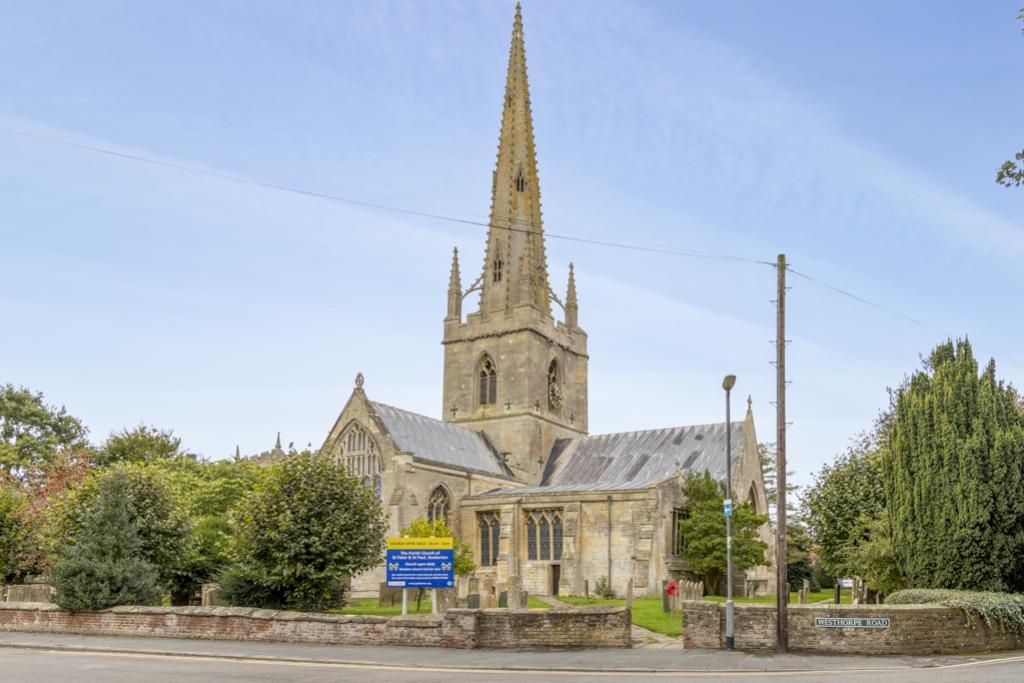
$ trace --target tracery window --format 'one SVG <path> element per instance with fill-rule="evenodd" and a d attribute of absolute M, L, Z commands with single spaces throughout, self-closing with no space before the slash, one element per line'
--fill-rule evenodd
<path fill-rule="evenodd" d="M 478 379 L 479 405 L 492 405 L 497 403 L 497 372 L 494 363 L 489 356 L 485 355 L 479 364 Z"/>
<path fill-rule="evenodd" d="M 527 545 L 527 560 L 551 560 L 556 561 L 561 559 L 563 546 L 563 524 L 560 510 L 535 510 L 526 512 L 525 530 Z"/>
<path fill-rule="evenodd" d="M 499 552 L 500 526 L 500 518 L 498 512 L 479 512 L 477 516 L 480 536 L 480 566 L 496 566 Z"/>
<path fill-rule="evenodd" d="M 757 507 L 757 494 L 756 489 L 754 484 L 752 483 L 749 490 L 747 502 L 750 504 L 751 508 L 756 511 Z"/>
<path fill-rule="evenodd" d="M 500 247 L 497 247 L 493 262 L 493 282 L 499 282 L 502 280 L 503 260 L 501 254 Z"/>
<path fill-rule="evenodd" d="M 552 360 L 549 366 L 547 378 L 548 392 L 548 404 L 549 410 L 554 411 L 560 410 L 563 404 L 563 396 L 559 374 L 559 370 L 557 360 Z"/>
<path fill-rule="evenodd" d="M 447 523 L 449 512 L 449 497 L 446 489 L 442 486 L 437 486 L 431 494 L 428 503 L 427 516 L 430 521 L 442 520 Z"/>
<path fill-rule="evenodd" d="M 517 191 L 522 193 L 525 189 L 526 181 L 523 173 L 522 168 L 518 168 L 517 174 L 515 182 Z"/>
<path fill-rule="evenodd" d="M 382 492 L 381 463 L 374 440 L 365 428 L 357 422 L 353 421 L 345 430 L 339 440 L 340 444 L 337 457 L 349 475 L 359 478 L 363 484 L 372 487 L 377 498 L 381 500 Z"/>

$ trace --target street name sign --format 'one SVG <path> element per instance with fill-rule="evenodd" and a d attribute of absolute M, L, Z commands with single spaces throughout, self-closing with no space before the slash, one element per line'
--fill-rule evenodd
<path fill-rule="evenodd" d="M 386 583 L 388 587 L 407 588 L 452 588 L 454 584 L 454 559 L 453 540 L 449 538 L 388 538 L 387 542 L 386 561 Z"/>
<path fill-rule="evenodd" d="M 883 629 L 891 627 L 891 623 L 889 618 L 847 618 L 815 617 L 815 626 L 819 628 L 852 628 L 875 629 Z"/>

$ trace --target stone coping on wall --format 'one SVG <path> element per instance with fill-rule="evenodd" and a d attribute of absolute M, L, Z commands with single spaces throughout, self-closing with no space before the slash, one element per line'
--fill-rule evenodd
<path fill-rule="evenodd" d="M 631 616 L 628 609 L 621 607 L 602 607 L 570 612 L 518 609 L 451 609 L 442 615 L 375 616 L 322 614 L 235 607 L 171 607 L 121 606 L 93 612 L 71 612 L 49 603 L 0 603 L 0 631 L 17 631 L 229 640 L 244 640 L 362 645 L 395 645 L 464 648 L 535 648 L 630 647 Z"/>
<path fill-rule="evenodd" d="M 787 615 L 789 649 L 795 652 L 922 655 L 927 654 L 952 654 L 1024 649 L 1024 635 L 998 626 L 989 626 L 979 617 L 968 617 L 962 610 L 939 605 L 858 605 L 807 604 L 788 606 Z M 685 646 L 693 648 L 723 648 L 725 638 L 725 604 L 705 601 L 686 601 L 681 604 Z M 734 643 L 738 650 L 775 650 L 776 608 L 774 604 L 735 604 Z"/>

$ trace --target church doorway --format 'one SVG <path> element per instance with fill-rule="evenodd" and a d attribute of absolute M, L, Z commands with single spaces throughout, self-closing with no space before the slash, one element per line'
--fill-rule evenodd
<path fill-rule="evenodd" d="M 550 595 L 555 596 L 559 596 L 560 572 L 560 565 L 556 564 L 552 564 L 550 567 L 551 586 Z"/>

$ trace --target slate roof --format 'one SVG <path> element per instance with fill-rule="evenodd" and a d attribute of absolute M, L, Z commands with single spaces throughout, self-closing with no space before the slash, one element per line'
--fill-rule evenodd
<path fill-rule="evenodd" d="M 708 470 L 715 479 L 725 480 L 726 423 L 711 424 L 608 434 L 558 440 L 553 448 L 540 486 L 511 489 L 497 489 L 486 493 L 553 493 L 624 490 L 647 488 L 674 475 L 679 471 L 700 474 Z M 733 463 L 735 469 L 743 446 L 743 422 L 733 422 L 731 430 Z"/>
<path fill-rule="evenodd" d="M 435 419 L 377 402 L 370 402 L 375 413 L 384 425 L 399 450 L 412 453 L 414 457 L 453 466 L 494 474 L 508 476 L 510 472 L 491 445 L 481 433 Z"/>

